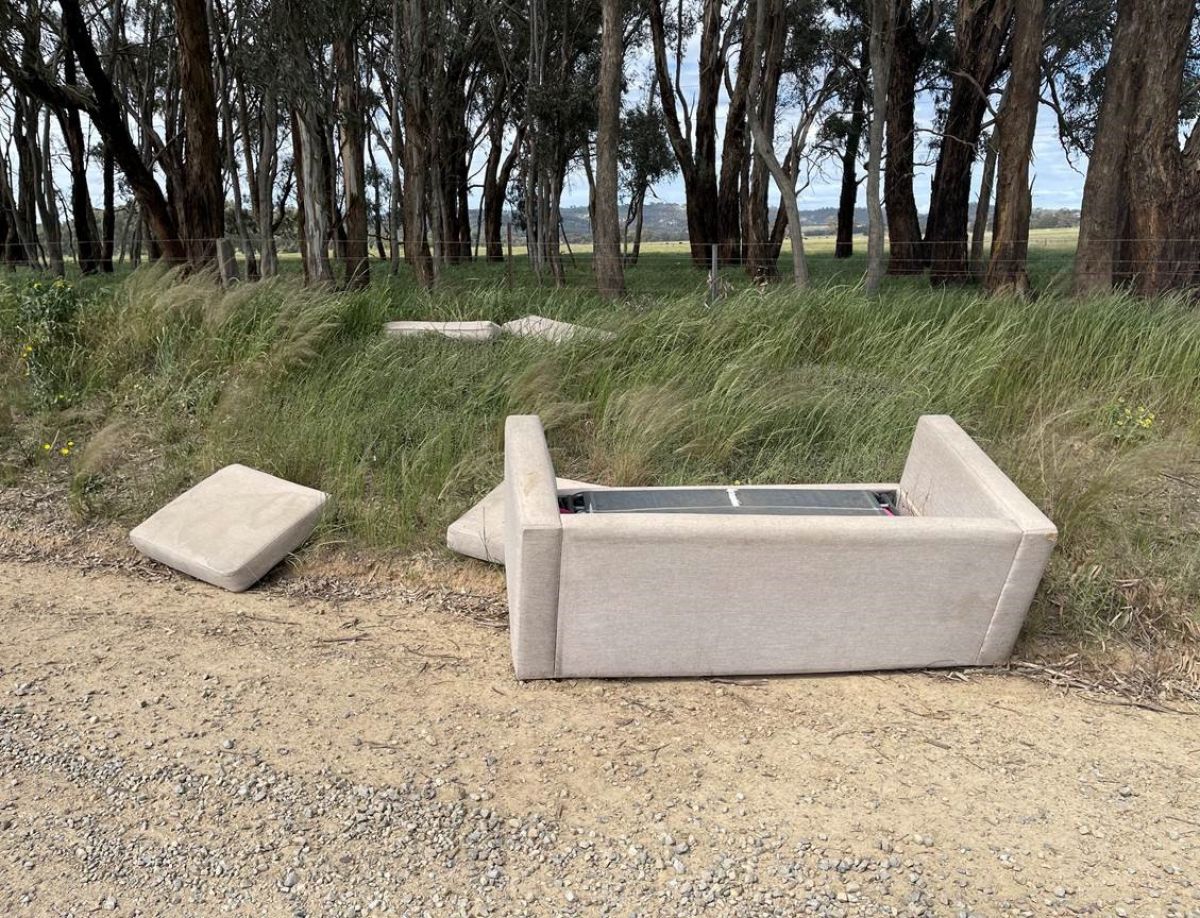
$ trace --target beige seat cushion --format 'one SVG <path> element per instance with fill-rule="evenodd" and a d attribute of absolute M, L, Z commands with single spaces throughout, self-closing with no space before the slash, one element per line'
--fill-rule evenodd
<path fill-rule="evenodd" d="M 129 533 L 131 541 L 138 550 L 153 559 L 203 581 L 238 593 L 248 588 L 309 537 L 316 524 L 327 499 L 327 494 L 238 464 L 224 467 L 166 505 Z"/>
<path fill-rule="evenodd" d="M 493 340 L 501 334 L 500 326 L 490 321 L 396 321 L 384 324 L 384 332 L 390 335 L 400 337 L 410 337 L 434 334 L 457 340 L 474 341 L 480 342 Z"/>
<path fill-rule="evenodd" d="M 598 337 L 607 339 L 615 336 L 610 332 L 559 321 L 535 315 L 531 315 L 505 323 L 502 327 L 504 332 L 517 337 L 533 337 L 556 343 L 562 343 L 577 337 Z"/>
<path fill-rule="evenodd" d="M 505 515 L 504 484 L 501 483 L 450 525 L 447 530 L 446 542 L 449 549 L 455 553 L 487 562 L 504 564 Z M 600 490 L 602 486 L 558 477 L 556 481 L 559 495 L 582 490 Z"/>

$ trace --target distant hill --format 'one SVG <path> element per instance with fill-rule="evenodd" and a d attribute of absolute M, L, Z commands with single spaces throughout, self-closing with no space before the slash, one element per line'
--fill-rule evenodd
<path fill-rule="evenodd" d="M 678 203 L 657 202 L 646 204 L 643 233 L 643 241 L 675 241 L 687 239 L 687 225 L 685 207 Z M 1057 209 L 1051 210 L 1034 208 L 1031 218 L 1031 229 L 1078 227 L 1079 209 Z M 832 207 L 801 210 L 801 218 L 807 234 L 813 236 L 831 234 L 836 231 L 837 208 Z M 586 242 L 592 240 L 587 206 L 563 208 L 562 217 L 568 240 Z M 855 214 L 856 233 L 865 233 L 867 228 L 867 208 L 857 208 Z M 974 219 L 975 205 L 971 204 L 970 219 Z M 925 217 L 923 213 L 920 217 L 923 225 Z"/>

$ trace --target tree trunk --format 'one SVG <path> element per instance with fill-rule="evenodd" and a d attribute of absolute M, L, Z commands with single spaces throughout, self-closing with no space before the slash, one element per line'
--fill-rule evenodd
<path fill-rule="evenodd" d="M 259 273 L 261 277 L 272 277 L 278 272 L 278 261 L 273 224 L 273 187 L 276 179 L 278 159 L 278 106 L 274 90 L 268 87 L 261 97 L 258 116 L 259 149 L 256 163 L 250 151 L 249 144 L 251 119 L 245 97 L 244 87 L 239 84 L 239 96 L 238 113 L 242 131 L 247 173 L 247 183 L 251 190 L 251 211 L 258 237 Z"/>
<path fill-rule="evenodd" d="M 756 38 L 753 59 L 754 72 L 750 92 L 752 102 L 749 112 L 749 122 L 756 150 L 765 163 L 779 189 L 782 205 L 788 216 L 788 230 L 792 244 L 793 266 L 793 279 L 796 287 L 802 289 L 809 286 L 809 275 L 805 254 L 795 181 L 791 169 L 785 169 L 775 154 L 772 135 L 767 132 L 758 107 L 753 102 L 759 95 L 761 81 L 757 64 L 763 53 L 764 37 L 767 32 L 767 7 L 771 7 L 772 26 L 776 26 L 783 9 L 783 0 L 754 0 L 756 20 L 755 34 Z M 778 36 L 783 30 L 776 27 L 771 29 L 772 36 Z M 795 140 L 791 149 L 795 152 Z"/>
<path fill-rule="evenodd" d="M 504 252 L 501 237 L 505 188 L 507 181 L 501 182 L 502 149 L 504 130 L 504 118 L 500 107 L 496 106 L 489 124 L 489 150 L 484 170 L 484 178 L 481 204 L 482 214 L 481 234 L 483 238 L 485 257 L 489 262 L 504 262 Z M 521 140 L 519 135 L 510 154 L 520 148 Z"/>
<path fill-rule="evenodd" d="M 857 163 L 865 117 L 865 102 L 864 93 L 860 80 L 854 92 L 852 113 L 842 158 L 842 181 L 837 220 L 837 232 L 835 250 L 835 258 L 850 258 L 853 253 L 853 238 L 855 226 L 855 216 L 858 193 Z"/>
<path fill-rule="evenodd" d="M 217 240 L 224 237 L 224 199 L 221 178 L 222 159 L 212 75 L 213 65 L 207 11 L 205 0 L 174 0 L 178 43 L 178 63 L 186 148 L 183 170 L 183 186 L 180 190 L 181 205 L 181 229 L 190 266 L 195 270 L 214 265 L 217 251 Z"/>
<path fill-rule="evenodd" d="M 867 179 L 868 233 L 868 265 L 864 289 L 869 296 L 877 295 L 884 272 L 884 240 L 883 211 L 880 195 L 880 177 L 891 65 L 890 61 L 894 42 L 892 0 L 872 0 L 869 51 L 873 80 L 872 115 L 870 129 L 870 158 Z"/>
<path fill-rule="evenodd" d="M 964 283 L 970 280 L 967 239 L 972 167 L 987 105 L 987 94 L 1001 72 L 1002 52 L 1011 21 L 1013 0 L 959 0 L 951 93 L 933 185 L 925 241 L 930 260 L 930 279 L 935 284 Z"/>
<path fill-rule="evenodd" d="M 913 17 L 912 0 L 895 0 L 897 6 L 895 32 L 889 82 L 886 131 L 887 152 L 884 183 L 884 193 L 889 243 L 888 273 L 892 275 L 920 274 L 927 265 L 914 189 L 916 81 L 927 52 L 927 46 L 919 33 Z"/>
<path fill-rule="evenodd" d="M 593 248 L 598 289 L 601 296 L 611 299 L 623 295 L 625 287 L 620 240 L 618 205 L 618 148 L 620 132 L 621 86 L 623 67 L 623 37 L 621 0 L 601 0 L 602 25 L 598 96 L 598 124 L 596 142 L 595 208 L 596 214 L 593 236 Z"/>
<path fill-rule="evenodd" d="M 1044 0 L 1017 0 L 1012 48 L 1012 68 L 995 131 L 995 142 L 999 166 L 991 257 L 986 277 L 986 286 L 993 293 L 1008 291 L 1024 295 L 1030 293 L 1027 265 L 1031 200 L 1029 169 L 1038 112 L 1045 16 Z"/>
<path fill-rule="evenodd" d="M 94 216 L 87 178 L 87 154 L 81 119 L 77 108 L 60 104 L 56 109 L 60 127 L 67 148 L 71 178 L 71 219 L 75 226 L 75 246 L 77 262 L 82 273 L 86 275 L 96 273 L 99 269 L 102 252 L 94 231 Z M 64 73 L 67 86 L 75 89 L 76 79 L 76 66 L 71 40 L 67 37 L 67 52 L 64 56 Z M 64 22 L 67 22 L 67 12 L 64 8 Z"/>
<path fill-rule="evenodd" d="M 13 125 L 17 151 L 17 195 L 14 201 L 16 216 L 26 241 L 27 257 L 31 265 L 40 268 L 42 264 L 41 251 L 38 235 L 38 208 L 41 162 L 37 139 L 38 126 L 36 110 L 23 95 L 14 98 L 14 112 Z"/>
<path fill-rule="evenodd" d="M 720 239 L 719 202 L 716 166 L 716 121 L 724 63 L 721 54 L 721 0 L 703 0 L 698 75 L 699 85 L 694 114 L 694 135 L 681 126 L 676 104 L 684 92 L 672 76 L 667 57 L 663 0 L 648 0 L 648 13 L 659 94 L 668 135 L 682 174 L 692 258 L 697 267 L 708 269 L 710 260 L 709 246 Z M 674 50 L 677 58 L 683 53 L 682 37 Z"/>
<path fill-rule="evenodd" d="M 109 145 L 104 143 L 102 155 L 103 209 L 100 248 L 100 268 L 105 273 L 114 273 L 114 258 L 116 223 L 115 198 L 115 161 Z"/>
<path fill-rule="evenodd" d="M 752 131 L 755 122 L 761 127 L 764 136 L 773 141 L 775 135 L 778 92 L 787 33 L 782 6 L 768 1 L 764 14 L 766 26 L 765 34 L 759 32 L 757 8 L 748 8 L 746 15 L 757 20 L 754 29 L 755 45 L 762 45 L 762 53 L 753 58 L 759 65 L 753 76 L 748 102 L 748 118 Z M 780 187 L 757 138 L 754 139 L 755 152 L 749 167 L 746 245 L 746 272 L 753 281 L 759 282 L 775 277 L 778 272 L 777 264 L 782 241 L 776 246 L 771 235 L 769 201 L 771 186 Z M 794 150 L 790 149 L 781 168 L 794 187 Z M 789 213 L 786 203 L 782 201 L 776 215 Z"/>
<path fill-rule="evenodd" d="M 630 255 L 630 264 L 635 265 L 638 263 L 640 256 L 640 248 L 642 239 L 644 222 L 644 206 L 647 189 L 643 186 L 639 191 L 637 198 L 637 206 L 635 223 L 634 228 L 634 238 L 632 248 Z"/>
<path fill-rule="evenodd" d="M 742 189 L 742 174 L 752 147 L 747 132 L 746 116 L 752 68 L 739 66 L 728 104 L 718 187 L 718 225 L 720 246 L 718 256 L 722 264 L 738 264 L 745 261 Z M 754 15 L 743 15 L 741 49 L 751 49 L 754 45 Z"/>
<path fill-rule="evenodd" d="M 42 140 L 39 151 L 40 160 L 38 164 L 39 176 L 39 190 L 38 205 L 47 242 L 47 252 L 51 272 L 59 276 L 65 276 L 65 265 L 61 226 L 57 205 L 53 171 L 54 165 L 53 152 L 51 144 L 51 124 L 50 113 L 47 108 L 42 124 Z"/>
<path fill-rule="evenodd" d="M 247 280 L 261 277 L 255 250 L 247 223 L 243 200 L 242 185 L 236 150 L 233 113 L 234 99 L 232 80 L 219 32 L 214 45 L 216 56 L 219 93 L 221 97 L 220 114 L 225 166 L 228 171 L 233 198 L 232 207 L 235 225 L 245 259 Z M 231 266 L 236 267 L 236 261 L 231 252 L 224 252 L 218 239 L 218 266 L 224 282 L 232 279 L 226 276 Z M 243 133 L 243 143 L 249 163 L 249 136 Z M 248 167 L 246 180 L 253 181 Z"/>
<path fill-rule="evenodd" d="M 1195 8 L 1191 0 L 1123 0 L 1118 5 L 1118 20 L 1106 73 L 1105 92 L 1085 185 L 1075 271 L 1075 290 L 1082 294 L 1105 291 L 1118 283 L 1130 282 L 1141 293 L 1152 294 L 1196 284 L 1200 268 L 1200 139 L 1195 128 L 1183 150 L 1179 141 L 1179 117 L 1187 51 Z"/>
<path fill-rule="evenodd" d="M 334 279 L 328 256 L 329 228 L 327 201 L 323 180 L 325 143 L 322 128 L 310 102 L 302 99 L 294 118 L 294 128 L 297 151 L 296 166 L 298 206 L 302 214 L 302 234 L 306 282 L 310 284 L 330 284 Z"/>
<path fill-rule="evenodd" d="M 370 216 L 378 260 L 385 260 L 387 256 L 383 240 L 382 187 L 381 173 L 377 164 L 371 132 L 368 130 L 365 135 L 367 159 L 372 190 L 371 207 Z"/>
<path fill-rule="evenodd" d="M 426 0 L 398 0 L 401 6 L 406 45 L 411 51 L 404 79 L 404 169 L 407 185 L 404 201 L 404 217 L 405 259 L 413 269 L 420 284 L 428 289 L 434 282 L 434 270 L 428 245 L 427 196 L 426 180 L 428 173 L 427 147 L 431 130 L 425 70 L 429 51 L 427 44 L 427 26 L 428 12 Z"/>
<path fill-rule="evenodd" d="M 996 139 L 993 131 L 993 136 L 985 136 L 983 140 L 986 150 L 971 237 L 970 267 L 973 276 L 982 277 L 986 267 L 983 263 L 983 250 L 987 231 L 998 156 Z"/>
<path fill-rule="evenodd" d="M 357 51 L 353 36 L 341 36 L 334 41 L 333 48 L 337 87 L 338 122 L 345 211 L 343 221 L 345 237 L 344 266 L 346 287 L 360 290 L 370 283 L 370 270 L 368 255 L 368 218 L 366 202 L 364 139 L 364 105 Z"/>

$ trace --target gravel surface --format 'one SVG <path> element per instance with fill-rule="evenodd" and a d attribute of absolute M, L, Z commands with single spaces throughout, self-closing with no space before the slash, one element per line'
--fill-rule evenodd
<path fill-rule="evenodd" d="M 1115 915 L 1200 917 L 1200 718 L 1150 711 L 1062 692 L 1013 676 L 900 674 L 798 679 L 517 683 L 511 676 L 490 573 L 470 566 L 441 571 L 448 586 L 308 579 L 303 571 L 238 597 L 138 564 L 111 547 L 58 564 L 11 538 L 0 549 L 0 911 L 6 914 L 486 915 Z"/>

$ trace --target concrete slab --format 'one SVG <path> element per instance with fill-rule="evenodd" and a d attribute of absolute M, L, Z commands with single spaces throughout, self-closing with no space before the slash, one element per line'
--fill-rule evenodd
<path fill-rule="evenodd" d="M 137 549 L 149 557 L 200 580 L 238 593 L 248 588 L 309 537 L 327 500 L 327 494 L 238 464 L 226 466 L 183 493 L 130 532 L 130 540 Z"/>
<path fill-rule="evenodd" d="M 397 321 L 385 323 L 384 330 L 386 334 L 401 337 L 411 337 L 435 334 L 457 340 L 481 342 L 493 340 L 501 334 L 501 327 L 491 321 Z"/>
<path fill-rule="evenodd" d="M 491 563 L 504 564 L 505 516 L 504 484 L 501 483 L 448 527 L 446 540 L 448 548 L 456 553 Z M 559 494 L 582 490 L 600 490 L 603 486 L 557 477 L 556 483 Z"/>

